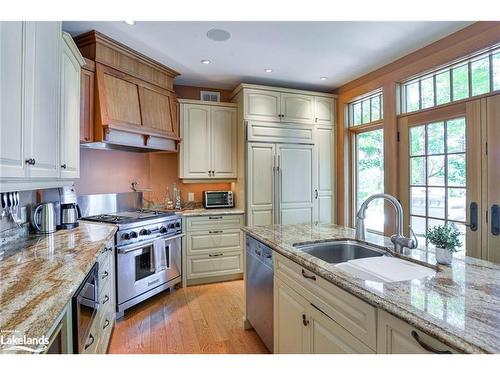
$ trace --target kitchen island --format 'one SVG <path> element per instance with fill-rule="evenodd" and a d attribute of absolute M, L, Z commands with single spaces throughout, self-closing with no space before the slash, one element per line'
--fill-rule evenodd
<path fill-rule="evenodd" d="M 500 353 L 500 265 L 469 257 L 454 258 L 451 267 L 436 265 L 434 254 L 430 251 L 418 250 L 405 250 L 404 256 L 408 258 L 437 270 L 436 276 L 426 278 L 396 282 L 377 282 L 365 280 L 355 277 L 326 262 L 295 248 L 294 244 L 306 242 L 319 242 L 327 240 L 352 240 L 356 236 L 353 229 L 327 224 L 314 225 L 282 225 L 250 227 L 243 227 L 243 231 L 274 250 L 275 294 L 275 337 L 278 328 L 277 316 L 276 275 L 284 270 L 291 275 L 295 265 L 298 270 L 298 281 L 311 283 L 311 289 L 296 287 L 312 295 L 310 291 L 319 290 L 314 283 L 321 284 L 323 293 L 326 289 L 337 290 L 342 294 L 342 304 L 352 299 L 358 305 L 346 306 L 352 309 L 352 314 L 359 314 L 357 324 L 352 325 L 354 336 L 362 340 L 367 352 L 385 353 L 385 347 L 387 339 L 386 325 L 382 325 L 379 318 L 396 319 L 417 330 L 410 329 L 412 335 L 420 340 L 416 330 L 443 344 L 452 349 L 443 352 L 484 353 Z M 392 252 L 392 245 L 388 238 L 382 236 L 367 234 L 366 242 Z M 305 279 L 310 274 L 318 275 L 318 282 Z M 303 325 L 306 326 L 309 322 L 303 313 Z M 367 326 L 374 326 L 370 333 Z M 349 322 L 338 329 L 348 327 Z M 300 268 L 304 279 L 300 277 Z"/>
<path fill-rule="evenodd" d="M 0 330 L 4 336 L 10 336 L 35 338 L 50 335 L 50 331 L 80 285 L 105 248 L 113 247 L 114 235 L 117 228 L 113 225 L 108 225 L 80 222 L 79 227 L 68 230 L 61 230 L 51 235 L 30 235 L 1 246 L 0 255 Z M 11 353 L 14 351 L 5 351 L 2 345 L 0 352 Z"/>

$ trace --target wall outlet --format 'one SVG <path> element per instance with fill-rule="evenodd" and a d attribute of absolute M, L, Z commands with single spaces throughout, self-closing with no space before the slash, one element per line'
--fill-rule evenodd
<path fill-rule="evenodd" d="M 194 200 L 194 192 L 188 192 L 188 200 L 189 202 L 193 202 Z"/>

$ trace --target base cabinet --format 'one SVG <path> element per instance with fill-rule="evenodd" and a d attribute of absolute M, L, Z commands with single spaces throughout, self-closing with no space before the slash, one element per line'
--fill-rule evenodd
<path fill-rule="evenodd" d="M 458 353 L 455 349 L 451 348 L 408 324 L 400 319 L 384 311 L 379 310 L 378 318 L 377 353 L 384 354 L 449 354 Z"/>
<path fill-rule="evenodd" d="M 356 338 L 331 318 L 275 276 L 274 282 L 275 303 L 274 310 L 275 332 L 274 347 L 277 354 L 347 354 L 352 353 L 361 354 L 366 353 L 371 355 L 375 352 Z"/>

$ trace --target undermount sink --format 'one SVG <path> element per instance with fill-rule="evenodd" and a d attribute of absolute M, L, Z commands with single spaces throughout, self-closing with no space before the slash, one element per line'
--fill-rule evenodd
<path fill-rule="evenodd" d="M 385 254 L 383 251 L 368 245 L 354 241 L 327 241 L 329 242 L 324 242 L 305 244 L 298 244 L 293 246 L 300 250 L 324 261 L 332 264 L 345 262 L 356 259 L 375 257 L 380 257 Z"/>
<path fill-rule="evenodd" d="M 379 282 L 393 282 L 419 279 L 437 275 L 434 269 L 395 257 L 389 256 L 385 256 L 387 253 L 375 247 L 355 241 L 342 240 L 344 241 L 331 241 L 315 243 L 299 244 L 294 245 L 295 248 L 331 264 L 343 271 L 355 277 L 365 280 Z"/>

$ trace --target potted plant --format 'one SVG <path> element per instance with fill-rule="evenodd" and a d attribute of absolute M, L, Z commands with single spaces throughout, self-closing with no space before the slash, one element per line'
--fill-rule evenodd
<path fill-rule="evenodd" d="M 428 232 L 426 236 L 429 242 L 433 244 L 436 248 L 436 261 L 441 264 L 449 265 L 452 261 L 453 252 L 459 251 L 456 248 L 461 246 L 461 242 L 459 241 L 459 237 L 460 233 L 454 224 L 441 225 L 432 227 Z"/>

